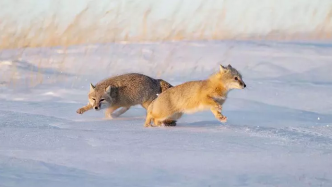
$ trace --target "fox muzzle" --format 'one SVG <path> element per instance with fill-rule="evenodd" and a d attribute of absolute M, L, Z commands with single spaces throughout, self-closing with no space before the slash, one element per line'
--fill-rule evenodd
<path fill-rule="evenodd" d="M 244 89 L 246 87 L 246 85 L 243 81 L 239 81 L 239 83 L 242 87 L 243 86 Z"/>
<path fill-rule="evenodd" d="M 101 106 L 101 103 L 98 103 L 100 104 L 93 107 L 95 110 L 100 110 Z"/>

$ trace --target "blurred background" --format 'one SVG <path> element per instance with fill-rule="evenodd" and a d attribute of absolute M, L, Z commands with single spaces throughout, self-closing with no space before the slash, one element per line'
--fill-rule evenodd
<path fill-rule="evenodd" d="M 292 40 L 306 39 L 325 40 L 332 38 L 332 0 L 326 0 L 270 0 L 266 1 L 262 0 L 148 0 L 141 1 L 129 0 L 100 0 L 96 1 L 90 0 L 42 0 L 0 0 L 1 9 L 0 16 L 1 40 L 0 45 L 1 49 L 29 47 L 54 46 L 65 46 L 92 43 L 118 42 L 123 41 L 129 42 L 160 41 L 241 39 L 259 39 Z"/>
<path fill-rule="evenodd" d="M 243 59 L 234 59 L 238 49 L 236 41 L 245 41 L 264 42 L 269 41 L 304 42 L 317 41 L 323 43 L 331 41 L 332 33 L 332 0 L 326 0 L 267 0 L 152 0 L 136 1 L 132 0 L 69 0 L 0 0 L 0 32 L 0 85 L 14 89 L 18 87 L 31 88 L 44 83 L 59 83 L 72 87 L 81 87 L 90 81 L 95 83 L 106 76 L 133 71 L 144 73 L 159 77 L 168 72 L 168 76 L 180 78 L 184 81 L 189 79 L 188 75 L 200 75 L 195 73 L 211 73 L 214 67 L 219 63 L 242 63 Z M 266 55 L 267 61 L 280 60 L 275 57 L 275 51 Z M 246 65 L 251 66 L 247 57 Z M 145 68 L 134 69 L 138 65 Z M 125 66 L 124 63 L 131 63 L 131 66 Z M 257 45 L 272 45 L 267 43 Z M 93 63 L 100 63 L 96 67 Z M 94 75 L 89 78 L 83 76 Z M 211 52 L 201 52 L 205 50 Z"/>

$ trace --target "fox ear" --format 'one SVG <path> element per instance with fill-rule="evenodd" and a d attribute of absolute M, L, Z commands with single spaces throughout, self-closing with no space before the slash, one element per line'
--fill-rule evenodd
<path fill-rule="evenodd" d="M 105 90 L 106 93 L 109 94 L 110 94 L 112 89 L 111 90 L 111 86 L 108 86 Z"/>
<path fill-rule="evenodd" d="M 227 68 L 222 65 L 220 65 L 220 72 L 223 72 L 227 70 Z"/>
<path fill-rule="evenodd" d="M 233 67 L 229 64 L 229 65 L 226 67 L 230 69 L 231 68 Z"/>
<path fill-rule="evenodd" d="M 94 90 L 95 88 L 95 87 L 91 82 L 90 84 L 90 92 Z"/>

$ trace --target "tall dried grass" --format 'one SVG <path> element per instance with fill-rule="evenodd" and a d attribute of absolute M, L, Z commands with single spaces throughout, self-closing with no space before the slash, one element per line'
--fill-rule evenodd
<path fill-rule="evenodd" d="M 104 43 L 120 41 L 140 42 L 151 41 L 159 41 L 200 40 L 244 39 L 250 38 L 255 39 L 298 39 L 302 38 L 311 39 L 332 39 L 332 23 L 332 6 L 330 12 L 320 26 L 316 28 L 310 33 L 291 33 L 279 30 L 274 30 L 264 35 L 234 34 L 225 24 L 225 20 L 227 13 L 225 6 L 226 0 L 224 0 L 220 11 L 215 10 L 208 12 L 211 5 L 212 1 L 207 2 L 203 1 L 197 9 L 190 15 L 186 15 L 182 20 L 178 20 L 178 15 L 182 5 L 180 0 L 174 9 L 172 15 L 166 20 L 158 20 L 152 19 L 152 7 L 148 7 L 141 15 L 142 19 L 137 30 L 136 34 L 130 33 L 131 17 L 123 17 L 121 10 L 121 5 L 111 10 L 106 11 L 104 15 L 99 14 L 95 15 L 92 14 L 94 7 L 92 2 L 79 13 L 74 18 L 65 28 L 61 28 L 62 25 L 55 14 L 43 18 L 42 21 L 36 21 L 26 24 L 19 29 L 14 20 L 5 21 L 0 23 L 2 30 L 0 34 L 1 36 L 0 49 L 18 48 L 25 47 L 67 46 L 80 44 L 95 43 Z M 109 21 L 106 28 L 99 20 L 102 20 L 107 17 Z M 201 21 L 193 22 L 197 15 L 203 15 Z M 238 24 L 242 24 L 240 19 Z M 89 22 L 85 21 L 90 18 Z M 91 21 L 92 17 L 94 21 Z M 188 29 L 190 27 L 194 28 Z"/>
<path fill-rule="evenodd" d="M 123 41 L 135 42 L 158 41 L 205 40 L 238 39 L 277 39 L 281 40 L 296 39 L 303 37 L 307 39 L 332 39 L 332 6 L 329 13 L 319 26 L 311 33 L 293 33 L 291 34 L 276 30 L 270 32 L 263 36 L 259 35 L 235 35 L 225 26 L 225 21 L 227 13 L 226 6 L 223 5 L 220 11 L 213 11 L 206 13 L 207 5 L 202 2 L 192 15 L 188 15 L 182 20 L 177 20 L 177 16 L 182 5 L 180 0 L 172 14 L 167 20 L 162 20 L 152 21 L 151 17 L 153 12 L 152 7 L 148 7 L 142 15 L 142 21 L 136 35 L 131 33 L 126 27 L 131 24 L 130 18 L 123 18 L 121 14 L 121 4 L 114 9 L 105 12 L 105 14 L 94 17 L 94 21 L 86 23 L 86 19 L 93 17 L 90 12 L 94 4 L 90 4 L 74 17 L 70 23 L 64 28 L 60 28 L 60 22 L 55 14 L 45 17 L 39 21 L 32 22 L 25 27 L 18 29 L 14 21 L 10 21 L 0 22 L 0 25 L 3 29 L 0 35 L 0 49 L 19 49 L 17 56 L 12 60 L 20 60 L 24 54 L 26 48 L 37 47 L 43 47 L 62 46 L 63 50 L 62 57 L 56 68 L 60 72 L 65 71 L 67 55 L 67 48 L 72 45 L 95 43 L 103 43 Z M 41 56 L 38 62 L 39 72 L 33 73 L 25 79 L 27 85 L 32 88 L 42 84 L 46 81 L 42 71 L 43 63 L 50 62 L 51 59 L 43 59 Z M 167 67 L 169 61 L 173 60 L 173 48 L 162 62 L 158 64 L 159 69 L 154 66 L 150 66 L 152 72 L 157 69 L 157 77 L 162 76 L 166 71 L 170 71 L 173 67 Z M 8 86 L 16 89 L 17 85 L 18 68 L 15 62 L 11 68 Z M 47 78 L 54 82 L 69 81 L 60 73 Z M 109 16 L 113 16 L 110 22 L 107 22 L 107 28 L 98 21 Z M 73 88 L 77 82 L 81 82 L 82 77 L 77 77 L 70 81 Z M 118 60 L 113 57 L 107 63 L 111 66 L 115 66 Z M 195 15 L 203 15 L 202 21 L 194 22 Z M 84 56 L 89 57 L 89 49 L 86 45 Z M 81 74 L 84 68 L 83 65 L 77 69 L 77 73 Z M 151 64 L 155 64 L 154 53 L 150 59 Z M 225 51 L 225 58 L 227 58 L 231 49 Z M 101 58 L 99 63 L 104 62 Z M 242 24 L 240 19 L 238 24 Z M 186 29 L 193 26 L 195 28 Z M 228 2 L 224 0 L 223 4 Z"/>

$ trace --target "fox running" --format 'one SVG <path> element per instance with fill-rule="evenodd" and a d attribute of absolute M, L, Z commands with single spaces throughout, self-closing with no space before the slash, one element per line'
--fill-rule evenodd
<path fill-rule="evenodd" d="M 153 121 L 155 126 L 162 126 L 164 120 L 178 120 L 185 113 L 192 113 L 210 109 L 213 114 L 214 114 L 215 118 L 222 122 L 227 122 L 227 117 L 221 114 L 222 106 L 226 100 L 228 92 L 233 89 L 244 89 L 247 85 L 243 82 L 242 75 L 237 70 L 230 65 L 226 67 L 220 65 L 219 71 L 211 76 L 206 80 L 196 81 L 192 81 L 181 84 L 168 89 L 160 94 L 150 105 L 147 110 L 146 120 L 144 126 L 149 128 L 151 125 L 151 121 Z"/>
<path fill-rule="evenodd" d="M 105 107 L 107 108 L 104 115 L 108 118 L 113 118 L 118 117 L 130 109 L 131 106 L 138 105 L 140 104 L 143 108 L 147 109 L 150 104 L 157 96 L 159 94 L 172 87 L 172 85 L 165 81 L 161 79 L 155 79 L 145 75 L 136 73 L 129 73 L 109 78 L 98 83 L 96 85 L 90 84 L 90 90 L 88 96 L 89 101 L 87 105 L 77 110 L 77 114 L 82 114 L 87 111 L 93 109 L 97 111 Z M 164 123 L 170 126 L 175 126 L 177 121 L 173 120 L 165 120 Z M 120 108 L 122 108 L 116 112 L 113 112 Z"/>

